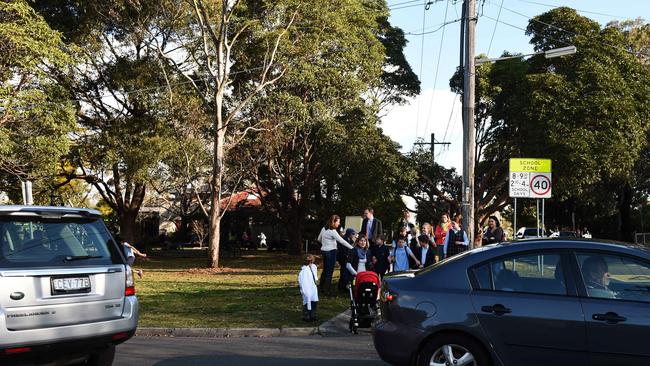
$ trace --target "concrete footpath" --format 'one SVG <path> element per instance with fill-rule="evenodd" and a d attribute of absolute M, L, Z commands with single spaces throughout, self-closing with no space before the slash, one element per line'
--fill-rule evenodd
<path fill-rule="evenodd" d="M 343 312 L 316 327 L 298 327 L 276 328 L 139 328 L 137 329 L 136 336 L 186 337 L 199 337 L 216 338 L 239 337 L 293 337 L 314 335 L 327 336 L 347 336 L 351 335 L 349 331 L 350 309 Z M 361 334 L 370 333 L 370 329 L 358 329 Z"/>

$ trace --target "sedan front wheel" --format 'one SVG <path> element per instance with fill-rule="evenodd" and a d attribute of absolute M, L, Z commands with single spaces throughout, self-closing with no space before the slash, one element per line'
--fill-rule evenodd
<path fill-rule="evenodd" d="M 482 346 L 472 339 L 468 337 L 460 335 L 441 335 L 429 341 L 421 351 L 418 358 L 418 366 L 489 366 L 490 364 L 488 357 Z"/>

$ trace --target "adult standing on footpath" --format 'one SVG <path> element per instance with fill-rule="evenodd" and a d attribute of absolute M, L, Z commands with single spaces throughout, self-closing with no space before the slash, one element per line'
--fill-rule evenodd
<path fill-rule="evenodd" d="M 365 235 L 371 247 L 374 245 L 378 236 L 383 234 L 382 222 L 374 217 L 374 210 L 369 207 L 364 210 L 363 215 L 364 219 L 363 219 L 360 233 Z"/>
<path fill-rule="evenodd" d="M 363 236 L 359 236 L 356 241 L 355 246 L 353 249 L 349 251 L 346 267 L 352 277 L 350 279 L 356 277 L 357 273 L 366 271 L 366 265 L 370 260 L 371 255 L 368 250 L 368 244 L 367 239 Z"/>
<path fill-rule="evenodd" d="M 410 242 L 415 239 L 417 234 L 416 230 L 415 225 L 412 220 L 411 212 L 406 208 L 403 212 L 403 216 L 398 225 L 398 232 L 403 228 L 407 228 L 407 242 L 411 243 Z"/>
<path fill-rule="evenodd" d="M 371 256 L 373 265 L 373 269 L 383 280 L 383 276 L 388 272 L 390 265 L 389 259 L 390 255 L 390 250 L 385 244 L 385 235 L 379 235 L 376 242 L 376 245 L 370 248 Z"/>
<path fill-rule="evenodd" d="M 446 212 L 441 215 L 440 223 L 436 227 L 434 232 L 435 242 L 437 249 L 438 260 L 443 260 L 445 255 L 444 252 L 444 245 L 447 234 L 451 226 L 451 222 L 449 216 L 450 215 Z"/>
<path fill-rule="evenodd" d="M 339 280 L 337 286 L 339 292 L 347 292 L 347 286 L 351 279 L 350 274 L 346 267 L 348 256 L 350 249 L 340 244 L 337 244 L 337 261 L 340 267 L 340 273 Z M 357 234 L 355 230 L 351 228 L 347 228 L 343 237 L 350 245 L 354 244 L 357 238 Z"/>
<path fill-rule="evenodd" d="M 465 231 L 460 228 L 460 224 L 456 221 L 451 221 L 451 227 L 446 236 L 445 241 L 443 246 L 444 254 L 444 258 L 447 258 L 465 251 L 468 249 L 469 244 L 469 240 Z"/>
<path fill-rule="evenodd" d="M 323 271 L 319 286 L 322 293 L 329 293 L 337 255 L 337 243 L 349 249 L 354 248 L 339 235 L 337 228 L 340 226 L 340 217 L 337 215 L 332 215 L 322 229 L 317 239 L 321 244 L 321 251 L 323 259 Z"/>
<path fill-rule="evenodd" d="M 490 216 L 488 220 L 488 226 L 483 236 L 482 245 L 493 244 L 498 243 L 503 241 L 505 236 L 503 230 L 497 217 L 495 216 Z"/>

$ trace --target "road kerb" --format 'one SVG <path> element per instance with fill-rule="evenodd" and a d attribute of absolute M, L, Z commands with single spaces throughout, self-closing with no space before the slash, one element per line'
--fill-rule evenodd
<path fill-rule="evenodd" d="M 142 327 L 137 329 L 136 336 L 161 337 L 203 337 L 207 338 L 248 337 L 270 337 L 287 336 L 285 337 L 319 335 L 318 328 L 314 327 L 302 328 L 144 328 Z"/>

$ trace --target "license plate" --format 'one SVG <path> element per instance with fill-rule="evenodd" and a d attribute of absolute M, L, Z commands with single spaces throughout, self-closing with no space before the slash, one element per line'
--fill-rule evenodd
<path fill-rule="evenodd" d="M 51 279 L 52 288 L 53 294 L 72 293 L 89 292 L 91 287 L 89 277 L 86 276 L 82 277 L 76 277 L 54 278 Z"/>

